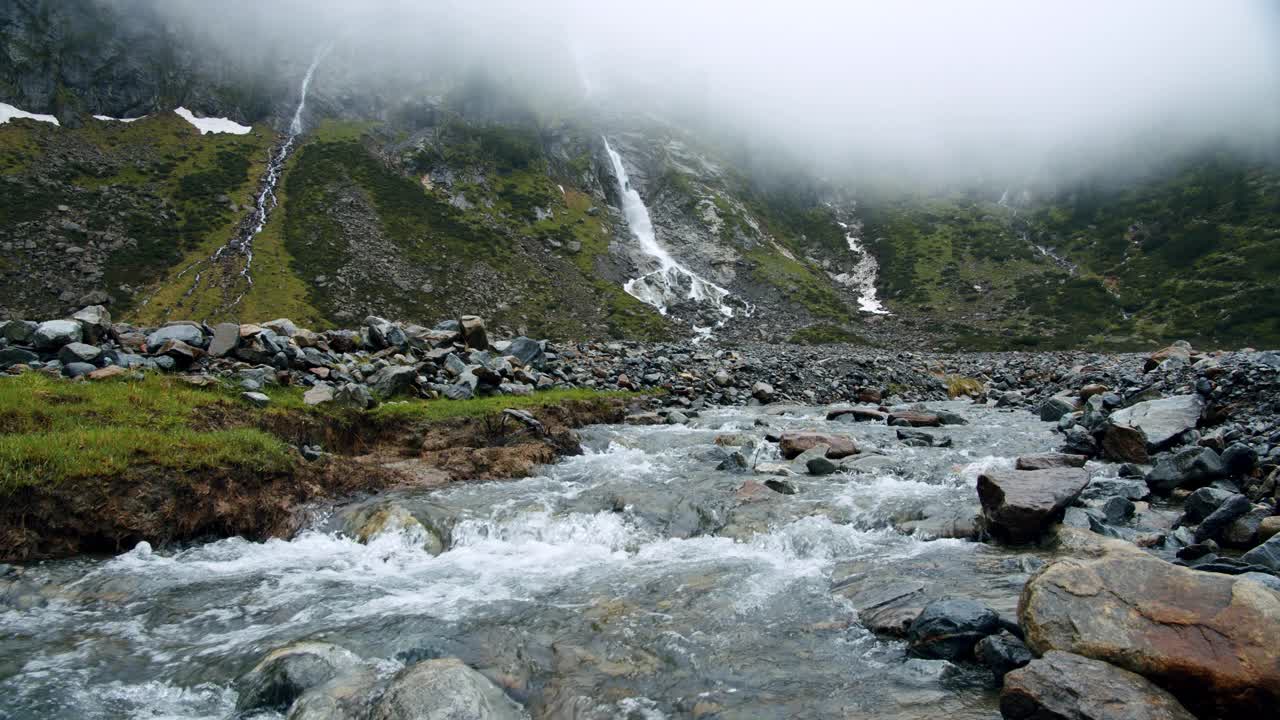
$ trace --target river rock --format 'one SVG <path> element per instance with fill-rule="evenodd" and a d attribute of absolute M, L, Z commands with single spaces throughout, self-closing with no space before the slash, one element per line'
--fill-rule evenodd
<path fill-rule="evenodd" d="M 974 600 L 959 598 L 935 600 L 928 604 L 908 628 L 907 637 L 910 651 L 916 656 L 935 659 L 956 660 L 972 657 L 974 647 L 979 640 L 998 631 L 1000 627 L 999 616 L 995 611 Z"/>
<path fill-rule="evenodd" d="M 1228 474 L 1234 476 L 1244 475 L 1250 472 L 1257 466 L 1259 458 L 1256 449 L 1242 443 L 1234 443 L 1225 449 L 1220 456 Z"/>
<path fill-rule="evenodd" d="M 83 328 L 78 322 L 71 320 L 51 320 L 39 324 L 33 334 L 32 341 L 36 348 L 45 351 L 54 351 L 70 343 L 83 341 Z"/>
<path fill-rule="evenodd" d="M 1108 459 L 1119 462 L 1128 462 L 1145 464 L 1150 461 L 1147 438 L 1142 429 L 1125 425 L 1108 424 L 1104 430 L 1101 445 L 1102 452 Z"/>
<path fill-rule="evenodd" d="M 3 338 L 12 344 L 19 345 L 33 345 L 35 333 L 38 327 L 37 323 L 30 321 L 13 320 L 7 323 L 4 327 Z"/>
<path fill-rule="evenodd" d="M 924 411 L 907 410 L 890 412 L 887 418 L 888 424 L 893 425 L 916 427 L 939 427 L 943 424 L 941 418 L 936 414 Z"/>
<path fill-rule="evenodd" d="M 345 383 L 334 392 L 333 402 L 338 406 L 363 410 L 375 408 L 379 404 L 367 387 L 356 383 Z"/>
<path fill-rule="evenodd" d="M 283 711 L 307 690 L 321 685 L 339 676 L 356 671 L 362 664 L 359 658 L 346 649 L 328 643 L 314 642 L 298 642 L 273 651 L 266 656 L 252 669 L 236 681 L 237 709 L 242 712 L 250 710 L 268 710 Z"/>
<path fill-rule="evenodd" d="M 1270 537 L 1267 541 L 1247 552 L 1242 556 L 1242 560 L 1253 565 L 1260 565 L 1268 568 L 1280 574 L 1280 533 Z"/>
<path fill-rule="evenodd" d="M 1056 468 L 1083 468 L 1088 460 L 1087 456 L 1062 453 L 1041 453 L 1030 455 L 1021 456 L 1016 459 L 1015 468 L 1019 470 L 1040 470 Z"/>
<path fill-rule="evenodd" d="M 755 399 L 763 403 L 768 403 L 773 401 L 775 392 L 774 388 L 768 383 L 761 381 L 754 384 L 751 389 L 752 395 Z"/>
<path fill-rule="evenodd" d="M 512 340 L 505 353 L 519 360 L 521 364 L 527 367 L 541 368 L 545 366 L 546 359 L 542 343 L 527 337 L 521 336 Z"/>
<path fill-rule="evenodd" d="M 1197 394 L 1174 396 L 1137 403 L 1131 407 L 1115 411 L 1109 417 L 1108 421 L 1111 425 L 1135 428 L 1143 433 L 1150 451 L 1155 451 L 1167 447 L 1188 430 L 1195 428 L 1204 410 L 1203 402 Z"/>
<path fill-rule="evenodd" d="M 1075 411 L 1075 405 L 1069 399 L 1055 396 L 1050 398 L 1040 405 L 1038 410 L 1039 416 L 1042 421 L 1049 422 L 1057 422 L 1064 416 L 1069 414 Z"/>
<path fill-rule="evenodd" d="M 446 544 L 439 533 L 425 525 L 401 505 L 391 503 L 360 508 L 351 512 L 345 519 L 345 531 L 363 543 L 368 543 L 388 534 L 401 534 L 416 544 L 420 544 L 425 551 L 434 556 L 438 555 L 444 551 Z"/>
<path fill-rule="evenodd" d="M 1254 582 L 1176 566 L 1145 553 L 1127 542 L 1101 539 L 1084 531 L 1065 529 L 1059 535 L 1064 548 L 1086 556 L 1053 560 L 1027 581 L 1019 602 L 1018 617 L 1029 647 L 1039 655 L 1057 649 L 1108 662 L 1145 676 L 1175 694 L 1187 707 L 1204 716 L 1239 717 L 1266 716 L 1280 699 L 1280 595 Z"/>
<path fill-rule="evenodd" d="M 1200 447 L 1191 447 L 1169 456 L 1160 458 L 1146 478 L 1147 484 L 1153 491 L 1167 493 L 1177 488 L 1201 485 L 1225 476 L 1225 468 L 1218 454 L 1210 448 Z"/>
<path fill-rule="evenodd" d="M 372 709 L 369 720 L 523 720 L 525 712 L 501 690 L 484 676 L 453 657 L 425 661 L 406 668 L 395 675 L 382 695 Z"/>
<path fill-rule="evenodd" d="M 1015 543 L 1030 542 L 1038 539 L 1050 524 L 1060 519 L 1066 507 L 1078 497 L 1089 482 L 1088 472 L 1078 468 L 1054 468 L 1030 471 L 993 469 L 983 473 L 978 477 L 977 489 L 983 512 L 984 529 L 996 538 Z"/>
<path fill-rule="evenodd" d="M 828 411 L 827 416 L 827 421 L 880 422 L 886 422 L 888 414 L 873 407 L 856 407 L 839 408 Z"/>
<path fill-rule="evenodd" d="M 990 669 L 997 678 L 1001 678 L 1011 671 L 1028 664 L 1034 657 L 1023 641 L 1007 631 L 1000 631 L 999 633 L 985 637 L 974 646 L 975 659 Z"/>
<path fill-rule="evenodd" d="M 1208 539 L 1215 538 L 1233 521 L 1249 512 L 1252 508 L 1250 501 L 1243 495 L 1233 494 L 1203 520 L 1196 529 L 1194 536 L 1197 543 L 1202 542 Z"/>
<path fill-rule="evenodd" d="M 897 438 L 909 447 L 949 447 L 953 444 L 951 437 L 936 435 L 927 431 L 910 428 L 899 427 L 896 432 Z"/>
<path fill-rule="evenodd" d="M 779 445 L 782 456 L 786 459 L 791 460 L 795 459 L 802 453 L 819 445 L 829 446 L 824 457 L 835 460 L 857 454 L 859 450 L 853 440 L 849 436 L 812 432 L 786 432 L 780 437 Z"/>
<path fill-rule="evenodd" d="M 1194 716 L 1171 695 L 1142 676 L 1100 661 L 1065 652 L 1052 651 L 1005 676 L 1000 702 L 1001 716 L 1007 720 L 1196 720 Z"/>
<path fill-rule="evenodd" d="M 922 582 L 900 581 L 868 588 L 860 588 L 849 595 L 849 588 L 836 588 L 836 591 L 846 595 L 856 611 L 859 622 L 872 632 L 893 637 L 905 637 L 911 625 L 920 615 L 929 600 L 930 588 Z"/>
<path fill-rule="evenodd" d="M 1186 520 L 1193 524 L 1198 523 L 1208 516 L 1234 494 L 1226 490 L 1213 487 L 1204 487 L 1196 490 L 1189 495 L 1184 504 L 1184 513 Z"/>
<path fill-rule="evenodd" d="M 0 349 L 0 369 L 4 369 L 14 365 L 38 363 L 41 360 L 37 354 L 28 350 L 21 348 L 12 347 Z"/>

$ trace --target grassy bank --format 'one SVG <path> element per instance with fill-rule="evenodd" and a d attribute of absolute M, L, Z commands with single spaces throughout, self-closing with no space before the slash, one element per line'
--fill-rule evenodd
<path fill-rule="evenodd" d="M 524 397 L 497 396 L 461 401 L 415 399 L 385 403 L 370 411 L 304 405 L 301 388 L 267 388 L 273 404 L 259 409 L 240 399 L 238 389 L 222 385 L 199 387 L 177 377 L 152 375 L 91 383 L 71 382 L 35 373 L 0 378 L 0 544 L 4 560 L 51 557 L 81 552 L 113 552 L 145 539 L 154 542 L 235 535 L 259 538 L 289 532 L 297 504 L 320 498 L 378 489 L 405 481 L 389 462 L 412 457 L 431 463 L 420 439 L 427 436 L 443 437 L 462 455 L 482 453 L 494 445 L 543 444 L 541 438 L 494 436 L 489 418 L 513 407 L 547 415 L 544 421 L 562 428 L 602 420 L 626 401 L 626 394 L 561 389 Z M 295 447 L 302 443 L 319 444 L 332 453 L 315 462 L 305 461 Z"/>

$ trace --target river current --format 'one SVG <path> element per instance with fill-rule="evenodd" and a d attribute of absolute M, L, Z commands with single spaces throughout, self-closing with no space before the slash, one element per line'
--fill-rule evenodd
<path fill-rule="evenodd" d="M 239 538 L 155 551 L 144 544 L 116 557 L 47 562 L 25 568 L 21 592 L 11 583 L 0 605 L 0 718 L 236 718 L 234 680 L 271 650 L 297 640 L 318 640 L 346 647 L 386 674 L 420 659 L 453 655 L 486 673 L 540 718 L 995 718 L 997 692 L 982 669 L 907 659 L 905 642 L 878 637 L 859 624 L 850 594 L 896 579 L 915 578 L 941 584 L 953 595 L 978 598 L 1011 618 L 1021 586 L 1040 561 L 1037 555 L 959 540 L 916 537 L 894 527 L 929 507 L 972 505 L 979 472 L 1056 446 L 1050 427 L 1030 414 L 954 402 L 932 404 L 964 415 L 971 424 L 935 430 L 953 439 L 952 448 L 905 447 L 884 424 L 826 422 L 823 408 L 744 408 L 705 411 L 686 426 L 599 426 L 580 430 L 587 453 L 561 461 L 528 479 L 455 485 L 442 490 L 388 493 L 362 501 L 365 505 L 394 503 L 447 534 L 447 549 L 436 557 L 424 550 L 421 535 L 388 532 L 363 545 L 345 534 L 339 513 L 321 516 L 293 539 L 254 543 Z M 754 464 L 780 461 L 764 434 L 790 429 L 818 429 L 851 434 L 865 451 L 885 454 L 868 471 L 788 478 L 796 494 L 739 491 L 745 482 L 768 477 L 717 470 L 725 444 L 758 443 L 744 452 Z"/>

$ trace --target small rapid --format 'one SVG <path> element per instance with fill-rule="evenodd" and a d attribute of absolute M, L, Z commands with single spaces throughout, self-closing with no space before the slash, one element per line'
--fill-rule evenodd
<path fill-rule="evenodd" d="M 951 448 L 905 447 L 889 426 L 827 422 L 822 408 L 721 409 L 705 411 L 686 426 L 600 426 L 581 430 L 585 451 L 521 480 L 456 485 L 433 491 L 399 490 L 368 498 L 320 517 L 294 538 L 257 543 L 236 538 L 157 551 L 144 544 L 115 557 L 42 563 L 0 586 L 0 691 L 6 698 L 2 718 L 235 718 L 235 680 L 269 651 L 302 639 L 335 643 L 366 659 L 382 677 L 422 658 L 455 656 L 491 675 L 538 717 L 562 717 L 567 707 L 585 718 L 692 718 L 694 707 L 717 707 L 724 718 L 991 718 L 996 696 L 983 680 L 905 661 L 903 643 L 877 637 L 860 625 L 848 594 L 867 583 L 924 575 L 1009 613 L 1034 558 L 1026 553 L 903 532 L 899 524 L 933 507 L 972 504 L 977 473 L 1053 445 L 1053 434 L 1029 415 L 941 402 L 972 422 L 943 430 L 955 441 Z M 756 465 L 782 462 L 764 433 L 811 428 L 852 435 L 867 455 L 884 454 L 872 471 L 786 478 L 796 493 L 784 496 L 757 485 L 772 476 L 717 469 L 727 447 L 739 447 Z M 438 556 L 425 551 L 420 531 L 386 531 L 359 543 L 350 519 L 358 510 L 399 507 L 447 539 Z"/>
<path fill-rule="evenodd" d="M 618 183 L 623 212 L 631 232 L 639 244 L 640 250 L 657 268 L 625 282 L 624 291 L 656 309 L 665 316 L 673 306 L 686 301 L 713 309 L 721 317 L 714 325 L 718 327 L 735 315 L 728 290 L 699 276 L 681 264 L 658 242 L 649 212 L 639 193 L 632 185 L 620 154 L 612 148 L 606 138 L 602 138 Z M 712 327 L 695 327 L 695 332 L 705 337 L 711 335 Z"/>

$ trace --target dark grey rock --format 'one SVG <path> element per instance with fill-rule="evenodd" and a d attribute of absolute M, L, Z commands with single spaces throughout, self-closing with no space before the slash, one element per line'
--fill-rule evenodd
<path fill-rule="evenodd" d="M 1197 542 L 1202 542 L 1207 539 L 1217 537 L 1232 521 L 1250 511 L 1252 506 L 1248 498 L 1242 495 L 1232 495 L 1199 524 L 1195 531 L 1195 538 Z"/>
<path fill-rule="evenodd" d="M 1179 487 L 1186 487 L 1205 484 L 1215 479 L 1225 476 L 1226 470 L 1218 454 L 1210 448 L 1192 447 L 1170 456 L 1160 458 L 1146 478 L 1146 482 L 1153 491 L 1167 493 Z"/>
<path fill-rule="evenodd" d="M 974 600 L 957 598 L 940 600 L 929 603 L 910 626 L 907 633 L 910 652 L 915 656 L 934 659 L 959 660 L 971 657 L 975 646 L 979 640 L 1000 630 L 999 615 L 993 610 Z"/>
<path fill-rule="evenodd" d="M 78 322 L 71 320 L 51 320 L 39 324 L 32 337 L 32 342 L 37 349 L 47 351 L 54 351 L 70 343 L 83 341 L 83 328 Z"/>
<path fill-rule="evenodd" d="M 1273 536 L 1265 542 L 1242 555 L 1241 559 L 1249 564 L 1258 565 L 1269 568 L 1273 571 L 1280 573 L 1280 534 Z"/>
<path fill-rule="evenodd" d="M 999 679 L 1011 671 L 1024 666 L 1033 660 L 1033 656 L 1030 650 L 1022 640 L 1007 631 L 1000 631 L 999 633 L 987 636 L 978 641 L 974 648 L 974 653 L 976 660 L 991 669 L 994 675 Z"/>
<path fill-rule="evenodd" d="M 1184 514 L 1189 522 L 1194 524 L 1200 522 L 1236 493 L 1211 487 L 1204 487 L 1192 492 L 1187 498 L 1184 505 Z"/>
<path fill-rule="evenodd" d="M 1142 676 L 1107 663 L 1051 649 L 1043 657 L 1005 675 L 1000 704 L 1001 716 L 1007 720 L 1195 720 L 1195 716 L 1184 708 L 1174 697 Z"/>

